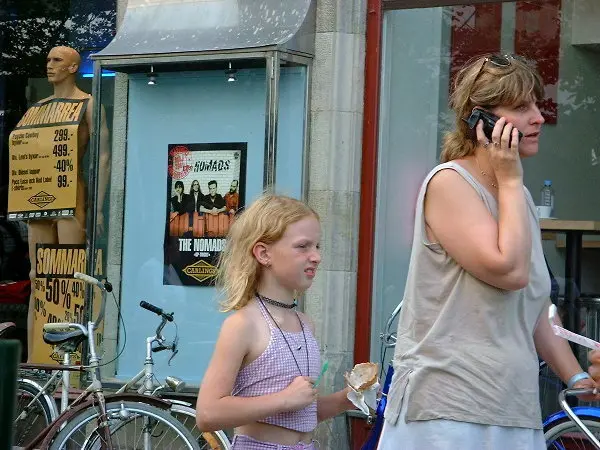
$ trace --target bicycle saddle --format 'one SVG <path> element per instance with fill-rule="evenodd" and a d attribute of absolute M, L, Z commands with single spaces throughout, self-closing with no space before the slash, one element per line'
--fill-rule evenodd
<path fill-rule="evenodd" d="M 43 332 L 43 340 L 48 344 L 53 345 L 72 344 L 76 348 L 80 343 L 84 341 L 86 337 L 84 333 L 81 329 L 75 329 L 73 330 L 63 331 Z"/>
<path fill-rule="evenodd" d="M 0 323 L 0 338 L 4 337 L 6 335 L 10 334 L 11 331 L 16 327 L 15 323 L 11 322 L 2 322 L 4 323 Z"/>

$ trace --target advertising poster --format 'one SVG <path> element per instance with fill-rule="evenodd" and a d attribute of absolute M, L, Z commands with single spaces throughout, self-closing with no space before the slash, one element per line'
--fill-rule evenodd
<path fill-rule="evenodd" d="M 59 355 L 53 347 L 43 341 L 43 325 L 47 323 L 67 322 L 84 324 L 84 299 L 87 286 L 83 281 L 74 279 L 73 274 L 77 272 L 86 273 L 86 245 L 63 245 L 38 244 L 35 257 L 31 263 L 35 264 L 36 276 L 32 287 L 34 294 L 33 338 L 34 342 L 31 362 L 38 363 L 60 363 L 63 355 Z M 101 307 L 101 291 L 95 286 L 92 319 L 96 319 Z M 103 257 L 102 250 L 97 249 L 95 266 L 97 273 L 93 275 L 102 280 Z M 103 339 L 103 322 L 96 331 L 95 337 L 97 346 L 101 346 Z M 72 355 L 71 364 L 81 364 L 81 348 L 77 353 Z M 77 383 L 74 371 L 71 376 L 73 384 Z"/>
<path fill-rule="evenodd" d="M 169 144 L 168 149 L 167 206 L 164 252 L 164 268 L 163 285 L 186 285 L 209 286 L 214 283 L 218 258 L 225 244 L 226 235 L 238 212 L 244 205 L 247 143 L 228 143 Z"/>
<path fill-rule="evenodd" d="M 25 114 L 10 135 L 9 142 L 9 177 L 8 220 L 31 220 L 73 216 L 76 207 L 78 163 L 78 129 L 87 107 L 88 99 L 52 99 L 34 104 Z"/>

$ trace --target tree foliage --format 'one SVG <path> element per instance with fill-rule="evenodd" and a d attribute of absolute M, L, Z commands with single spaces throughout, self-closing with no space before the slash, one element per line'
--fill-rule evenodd
<path fill-rule="evenodd" d="M 0 75 L 25 75 L 29 77 L 43 77 L 45 73 L 45 58 L 49 49 L 57 45 L 66 45 L 74 48 L 81 52 L 105 47 L 114 36 L 116 25 L 116 0 L 0 0 Z"/>

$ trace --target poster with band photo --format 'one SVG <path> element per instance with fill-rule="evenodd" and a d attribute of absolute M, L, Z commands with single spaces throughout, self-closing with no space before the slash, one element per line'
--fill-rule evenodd
<path fill-rule="evenodd" d="M 184 285 L 213 286 L 219 256 L 224 246 L 229 228 L 244 205 L 245 195 L 246 158 L 247 142 L 213 143 L 168 144 L 167 193 L 163 285 Z"/>

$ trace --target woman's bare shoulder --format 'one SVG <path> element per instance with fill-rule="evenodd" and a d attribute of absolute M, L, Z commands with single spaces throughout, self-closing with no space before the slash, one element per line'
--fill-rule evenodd
<path fill-rule="evenodd" d="M 427 189 L 428 193 L 432 191 L 439 191 L 443 192 L 450 187 L 462 186 L 467 187 L 469 184 L 464 177 L 458 171 L 451 167 L 447 167 L 439 170 L 432 176 L 428 184 Z M 473 168 L 469 160 L 462 159 L 452 161 L 468 172 L 473 176 Z"/>

